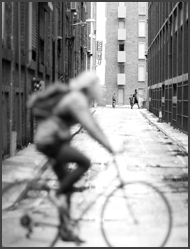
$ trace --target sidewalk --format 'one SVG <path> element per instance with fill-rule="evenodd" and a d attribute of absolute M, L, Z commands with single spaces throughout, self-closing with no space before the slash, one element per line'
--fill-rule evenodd
<path fill-rule="evenodd" d="M 4 187 L 7 183 L 12 182 L 17 179 L 24 179 L 31 178 L 31 176 L 35 176 L 43 166 L 46 162 L 46 158 L 40 153 L 35 149 L 35 145 L 31 144 L 26 148 L 20 151 L 14 156 L 9 158 L 2 161 L 2 187 Z"/>
<path fill-rule="evenodd" d="M 164 123 L 159 123 L 158 121 L 158 117 L 151 113 L 147 110 L 146 109 L 142 109 L 141 112 L 143 115 L 155 125 L 160 128 L 161 132 L 162 131 L 174 141 L 175 141 L 181 145 L 186 151 L 188 154 L 188 135 L 187 135 L 179 130 L 175 129 L 174 127 L 167 123 L 163 122 Z"/>

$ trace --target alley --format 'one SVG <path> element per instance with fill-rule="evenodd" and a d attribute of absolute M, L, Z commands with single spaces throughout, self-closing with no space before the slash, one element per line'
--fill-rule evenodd
<path fill-rule="evenodd" d="M 126 151 L 124 158 L 118 158 L 118 163 L 122 176 L 125 181 L 143 180 L 151 183 L 159 188 L 169 201 L 172 208 L 173 225 L 171 235 L 166 246 L 169 247 L 188 247 L 188 184 L 186 180 L 180 177 L 187 173 L 187 157 L 180 153 L 178 147 L 168 138 L 144 118 L 140 110 L 136 109 L 132 110 L 124 108 L 97 108 L 94 115 L 112 144 L 116 146 L 123 142 L 125 143 Z M 94 198 L 109 182 L 115 174 L 113 165 L 106 163 L 111 159 L 111 155 L 101 146 L 87 135 L 86 131 L 82 130 L 73 140 L 73 145 L 91 158 L 92 162 L 92 167 L 82 180 L 78 184 L 78 186 L 85 186 L 87 190 L 73 194 L 72 203 L 72 215 L 77 216 L 80 211 L 80 204 L 85 204 Z M 24 209 L 34 200 L 34 195 L 24 201 L 16 210 L 3 213 L 2 221 L 3 223 L 2 231 L 3 239 L 3 243 L 10 247 L 28 247 L 47 246 L 49 238 L 56 232 L 43 228 L 38 228 L 38 240 L 29 240 L 24 237 L 25 231 L 19 226 L 19 218 Z M 101 198 L 96 204 L 82 219 L 80 236 L 86 241 L 83 247 L 105 247 L 107 246 L 100 230 L 100 212 L 105 198 Z M 128 232 L 129 237 L 127 246 L 122 244 L 120 235 L 123 231 L 120 219 L 120 224 L 115 224 L 116 234 L 114 232 L 112 224 L 106 228 L 114 241 L 115 245 L 131 247 L 135 247 L 139 238 L 131 226 Z M 33 214 L 36 218 L 55 223 L 57 222 L 57 217 L 55 209 L 48 201 L 39 202 L 37 210 Z M 166 221 L 161 210 L 161 203 L 156 203 L 156 199 L 154 199 L 154 205 L 156 211 L 162 218 L 162 224 L 157 224 L 158 237 L 151 237 L 151 233 L 147 230 L 147 236 L 143 239 L 148 241 L 146 246 L 155 246 L 158 238 L 162 231 L 161 227 Z M 58 241 L 55 247 L 73 247 L 75 244 Z M 50 177 L 55 183 L 55 178 L 50 169 L 45 172 L 43 177 Z M 114 203 L 107 212 L 117 215 L 113 208 L 116 208 L 117 203 Z M 146 223 L 146 211 L 143 218 Z M 40 199 L 44 196 L 36 196 Z M 118 202 L 118 210 L 120 208 Z M 157 206 L 160 209 L 156 210 Z"/>

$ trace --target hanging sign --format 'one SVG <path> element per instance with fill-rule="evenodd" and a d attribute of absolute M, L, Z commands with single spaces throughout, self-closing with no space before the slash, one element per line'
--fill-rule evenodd
<path fill-rule="evenodd" d="M 103 41 L 97 41 L 97 57 L 98 65 L 101 65 L 102 57 L 102 51 L 103 45 Z"/>

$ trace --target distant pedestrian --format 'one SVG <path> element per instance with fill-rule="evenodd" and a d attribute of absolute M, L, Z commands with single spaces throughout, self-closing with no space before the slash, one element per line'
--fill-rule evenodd
<path fill-rule="evenodd" d="M 134 100 L 132 93 L 129 98 L 131 109 L 133 108 Z"/>
<path fill-rule="evenodd" d="M 136 104 L 138 105 L 138 109 L 140 109 L 138 100 L 137 95 L 138 93 L 136 88 L 135 90 L 135 94 L 134 92 L 133 97 L 134 101 L 133 99 L 134 103 L 133 106 Z M 131 108 L 133 109 L 133 107 Z"/>
<path fill-rule="evenodd" d="M 112 107 L 115 108 L 116 102 L 116 97 L 115 92 L 112 97 Z"/>

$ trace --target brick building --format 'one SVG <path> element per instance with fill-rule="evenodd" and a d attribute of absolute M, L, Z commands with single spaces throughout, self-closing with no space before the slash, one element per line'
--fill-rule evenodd
<path fill-rule="evenodd" d="M 148 82 L 149 92 L 149 110 L 158 116 L 161 109 L 164 121 L 172 123 L 171 124 L 175 127 L 180 129 L 187 133 L 188 131 L 188 2 L 149 2 L 148 6 L 149 26 L 149 31 L 148 38 L 149 42 L 148 47 L 148 64 L 149 78 Z"/>
<path fill-rule="evenodd" d="M 110 105 L 112 101 L 112 96 L 115 91 L 118 105 L 129 105 L 129 96 L 137 89 L 139 93 L 138 96 L 141 106 L 147 97 L 147 81 L 146 64 L 147 36 L 147 2 L 108 2 L 106 5 L 106 42 L 105 46 L 106 72 L 105 80 L 106 90 L 106 104 Z"/>
<path fill-rule="evenodd" d="M 3 125 L 2 156 L 13 155 L 16 150 L 28 145 L 28 143 L 33 142 L 34 124 L 33 118 L 26 107 L 26 102 L 33 89 L 34 80 L 41 81 L 41 85 L 45 87 L 49 84 L 59 79 L 66 83 L 73 77 L 87 68 L 87 60 L 88 56 L 87 45 L 89 38 L 87 35 L 87 26 L 85 22 L 88 16 L 87 7 L 90 3 L 82 2 L 3 2 L 2 5 L 2 111 Z M 75 26 L 72 24 L 80 22 L 84 23 L 84 25 L 79 24 Z"/>

